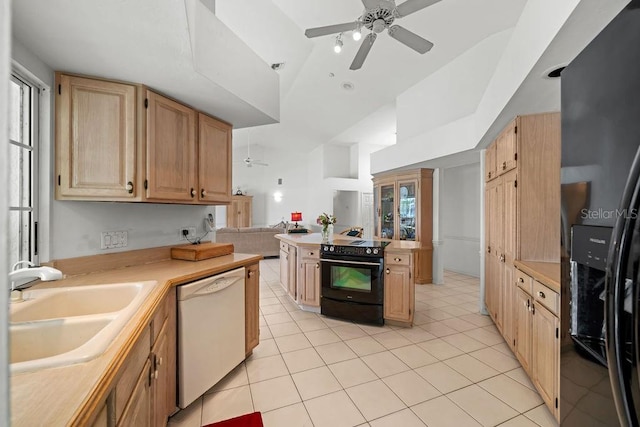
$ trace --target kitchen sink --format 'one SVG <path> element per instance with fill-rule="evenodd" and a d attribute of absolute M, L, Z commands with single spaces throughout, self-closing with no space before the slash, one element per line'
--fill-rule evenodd
<path fill-rule="evenodd" d="M 114 312 L 122 310 L 130 304 L 134 304 L 139 300 L 144 300 L 150 289 L 147 282 L 126 283 L 103 285 L 93 285 L 59 288 L 37 289 L 23 292 L 23 302 L 11 304 L 10 322 L 25 322 L 48 319 L 73 317 Z"/>
<path fill-rule="evenodd" d="M 9 337 L 10 345 L 10 372 L 15 373 L 33 371 L 85 362 L 102 354 L 140 307 L 157 282 L 156 281 L 98 285 L 28 290 L 23 293 L 24 302 L 11 304 L 10 311 Z"/>

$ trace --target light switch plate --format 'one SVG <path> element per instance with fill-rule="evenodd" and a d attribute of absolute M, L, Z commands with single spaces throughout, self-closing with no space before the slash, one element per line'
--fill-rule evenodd
<path fill-rule="evenodd" d="M 109 232 L 101 232 L 101 249 L 109 249 L 127 247 L 128 243 L 128 231 L 111 231 Z"/>

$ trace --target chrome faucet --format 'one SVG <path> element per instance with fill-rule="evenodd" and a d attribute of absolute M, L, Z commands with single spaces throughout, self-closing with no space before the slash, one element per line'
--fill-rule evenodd
<path fill-rule="evenodd" d="M 61 271 L 51 267 L 43 266 L 34 267 L 34 264 L 29 261 L 19 261 L 13 265 L 9 274 L 9 280 L 11 284 L 11 291 L 28 287 L 37 279 L 44 281 L 50 281 L 62 279 L 63 276 Z M 29 266 L 24 268 L 16 268 L 23 264 L 27 264 Z"/>

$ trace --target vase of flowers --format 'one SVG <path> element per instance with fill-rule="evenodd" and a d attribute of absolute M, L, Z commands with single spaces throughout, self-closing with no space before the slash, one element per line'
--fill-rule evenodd
<path fill-rule="evenodd" d="M 328 241 L 329 235 L 329 226 L 336 223 L 336 217 L 331 214 L 323 213 L 317 217 L 317 224 L 322 226 L 322 241 Z"/>

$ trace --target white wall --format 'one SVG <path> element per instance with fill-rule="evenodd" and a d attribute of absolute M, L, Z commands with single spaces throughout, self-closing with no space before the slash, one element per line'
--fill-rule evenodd
<path fill-rule="evenodd" d="M 443 183 L 441 195 L 441 206 L 440 219 L 442 232 L 444 269 L 479 277 L 480 275 L 480 225 L 481 209 L 480 200 L 481 196 L 478 185 L 481 180 L 480 163 L 473 164 L 439 170 L 443 175 Z"/>
<path fill-rule="evenodd" d="M 8 182 L 8 159 L 9 155 L 8 136 L 8 86 L 10 67 L 10 37 L 11 33 L 10 6 L 10 0 L 0 0 L 0 83 L 0 132 L 0 182 Z M 0 341 L 0 425 L 9 425 L 10 413 L 9 395 L 8 330 L 8 269 L 9 258 L 8 253 L 8 242 L 5 238 L 0 245 L 0 280 L 3 286 L 0 292 Z M 0 186 L 0 236 L 8 236 L 8 193 L 4 186 Z"/>
<path fill-rule="evenodd" d="M 362 224 L 360 208 L 360 194 L 372 192 L 369 157 L 372 152 L 381 149 L 381 146 L 369 144 L 336 145 L 330 144 L 321 145 L 308 154 L 302 154 L 294 148 L 282 149 L 277 148 L 266 150 L 259 145 L 252 143 L 250 153 L 252 158 L 266 162 L 269 166 L 254 166 L 247 169 L 242 160 L 247 157 L 247 146 L 234 148 L 233 161 L 233 190 L 240 186 L 242 191 L 253 197 L 253 226 L 266 226 L 276 224 L 282 220 L 289 221 L 291 212 L 300 211 L 303 215 L 302 225 L 316 230 L 315 220 L 321 212 L 334 213 L 334 191 L 348 191 L 358 195 L 356 201 L 350 199 L 348 203 L 352 212 L 357 210 L 357 214 L 348 213 L 349 222 L 346 226 Z M 217 207 L 217 227 L 226 226 L 226 207 Z M 273 196 L 276 191 L 282 194 L 282 201 L 276 202 Z M 342 161 L 339 166 L 334 163 L 339 156 Z M 340 178 L 335 175 L 346 175 L 354 178 Z M 278 184 L 278 178 L 282 178 L 282 184 Z"/>

